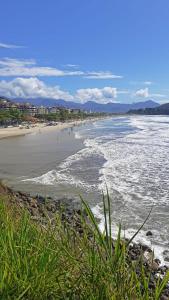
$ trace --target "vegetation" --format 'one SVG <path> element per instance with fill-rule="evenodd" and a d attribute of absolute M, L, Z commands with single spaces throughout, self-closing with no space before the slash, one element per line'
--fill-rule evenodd
<path fill-rule="evenodd" d="M 90 117 L 96 117 L 104 115 L 103 113 L 93 113 L 91 114 L 81 111 L 74 113 L 76 112 L 69 112 L 69 111 L 65 109 L 61 109 L 56 113 L 52 113 L 41 115 L 36 115 L 37 118 L 44 121 L 60 121 L 65 122 L 63 121 L 71 120 L 84 119 Z"/>
<path fill-rule="evenodd" d="M 132 114 L 147 115 L 169 115 L 169 103 L 164 103 L 166 104 L 163 104 L 159 106 L 154 108 L 150 108 L 140 109 L 131 110 L 127 113 Z"/>
<path fill-rule="evenodd" d="M 19 110 L 15 109 L 9 109 L 8 111 L 6 110 L 0 110 L 0 126 L 1 126 L 12 124 L 17 124 L 21 122 L 23 118 L 23 115 Z"/>
<path fill-rule="evenodd" d="M 82 111 L 76 112 L 69 112 L 65 109 L 61 109 L 56 113 L 52 113 L 41 115 L 36 115 L 36 118 L 34 118 L 38 121 L 55 121 L 55 122 L 59 121 L 63 122 L 68 120 L 72 120 L 83 119 L 90 117 L 95 117 L 104 115 L 105 114 L 97 113 L 89 114 Z M 27 121 L 28 117 L 32 118 L 31 117 L 26 110 L 22 112 L 21 112 L 17 109 L 11 109 L 7 110 L 0 110 L 0 126 L 15 125 L 19 124 L 23 121 Z"/>
<path fill-rule="evenodd" d="M 160 295 L 164 286 L 168 280 L 168 274 L 163 281 L 158 280 L 155 290 L 149 289 L 149 284 L 150 274 L 146 272 L 144 267 L 141 262 L 130 263 L 128 260 L 127 251 L 128 245 L 121 240 L 121 229 L 119 226 L 119 231 L 116 242 L 112 248 L 111 229 L 110 204 L 109 197 L 106 205 L 104 205 L 105 219 L 105 232 L 101 233 L 94 217 L 88 205 L 82 200 L 85 209 L 91 221 L 87 222 L 82 216 L 83 231 L 82 235 L 78 234 L 72 227 L 62 223 L 59 213 L 56 216 L 55 225 L 51 226 L 50 221 L 47 227 L 43 227 L 33 222 L 28 214 L 8 205 L 7 199 L 1 196 L 0 209 L 0 228 L 1 232 L 0 239 L 0 300 L 14 299 L 41 300 L 63 299 L 67 300 L 82 299 L 97 300 L 150 299 L 155 300 L 160 299 Z"/>

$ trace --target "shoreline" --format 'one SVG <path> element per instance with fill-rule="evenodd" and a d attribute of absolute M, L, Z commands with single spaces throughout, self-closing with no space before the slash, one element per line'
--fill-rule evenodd
<path fill-rule="evenodd" d="M 48 132 L 51 131 L 60 130 L 73 127 L 76 126 L 90 122 L 93 122 L 104 119 L 102 118 L 93 118 L 81 120 L 75 120 L 68 122 L 69 121 L 63 122 L 58 122 L 58 124 L 56 125 L 49 126 L 44 123 L 37 123 L 33 125 L 35 126 L 28 129 L 25 128 L 21 129 L 20 127 L 0 128 L 0 140 L 14 137 L 24 136 L 28 134 Z"/>

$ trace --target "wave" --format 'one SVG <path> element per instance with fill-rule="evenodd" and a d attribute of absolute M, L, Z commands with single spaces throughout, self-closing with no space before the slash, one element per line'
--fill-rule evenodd
<path fill-rule="evenodd" d="M 75 139 L 82 139 L 84 137 L 79 133 L 81 132 L 76 131 L 75 134 Z"/>
<path fill-rule="evenodd" d="M 89 185 L 85 182 L 81 180 L 80 180 L 76 177 L 69 174 L 66 174 L 59 171 L 53 170 L 50 171 L 38 177 L 32 178 L 30 178 L 22 180 L 24 182 L 31 182 L 35 184 L 52 185 L 62 184 L 69 185 L 82 188 L 88 191 L 93 187 Z"/>
<path fill-rule="evenodd" d="M 81 163 L 86 159 L 91 158 L 91 156 L 99 152 L 95 148 L 94 150 L 93 146 L 89 146 L 68 157 L 62 162 L 58 165 L 56 169 L 51 170 L 44 174 L 40 176 L 32 178 L 27 178 L 22 180 L 22 182 L 31 182 L 35 184 L 52 185 L 64 184 L 82 188 L 86 190 L 84 191 L 89 191 L 97 188 L 96 184 L 92 184 L 87 182 L 84 180 L 79 178 L 78 174 L 72 175 L 73 171 L 75 170 L 75 174 L 79 166 L 80 169 L 81 167 Z M 88 139 L 84 142 L 88 143 Z M 80 163 L 77 167 L 78 162 Z"/>

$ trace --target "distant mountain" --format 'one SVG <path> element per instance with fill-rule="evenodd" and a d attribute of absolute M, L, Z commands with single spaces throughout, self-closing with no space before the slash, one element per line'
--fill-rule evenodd
<path fill-rule="evenodd" d="M 56 100 L 48 98 L 33 98 L 28 100 L 22 99 L 15 99 L 16 102 L 28 102 L 33 104 L 37 106 L 55 106 L 68 108 L 85 110 L 86 111 L 96 112 L 115 113 L 125 113 L 129 111 L 130 110 L 141 109 L 150 108 L 154 108 L 159 106 L 160 105 L 152 100 L 149 100 L 144 102 L 140 102 L 129 104 L 117 103 L 113 103 L 101 104 L 93 101 L 89 101 L 83 104 L 75 102 L 67 101 L 60 99 Z"/>
<path fill-rule="evenodd" d="M 7 102 L 11 102 L 13 101 L 8 98 L 3 96 L 0 96 L 0 102 L 7 101 Z"/>
<path fill-rule="evenodd" d="M 164 103 L 166 104 L 163 104 L 157 107 L 152 108 L 136 109 L 132 109 L 127 113 L 136 114 L 157 115 L 169 115 L 169 103 Z"/>

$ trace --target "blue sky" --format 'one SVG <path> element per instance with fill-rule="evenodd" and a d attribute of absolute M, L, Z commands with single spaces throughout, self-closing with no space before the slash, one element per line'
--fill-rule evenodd
<path fill-rule="evenodd" d="M 0 94 L 9 97 L 21 97 L 25 98 L 36 97 L 49 97 L 55 99 L 60 98 L 82 102 L 93 100 L 101 103 L 112 102 L 127 102 L 144 101 L 148 99 L 153 99 L 161 103 L 169 101 L 169 87 L 168 83 L 169 73 L 169 20 L 168 16 L 169 8 L 169 0 L 87 0 L 83 1 L 77 0 L 50 0 L 46 1 L 34 0 L 25 1 L 17 0 L 6 0 L 1 3 L 0 20 Z"/>

